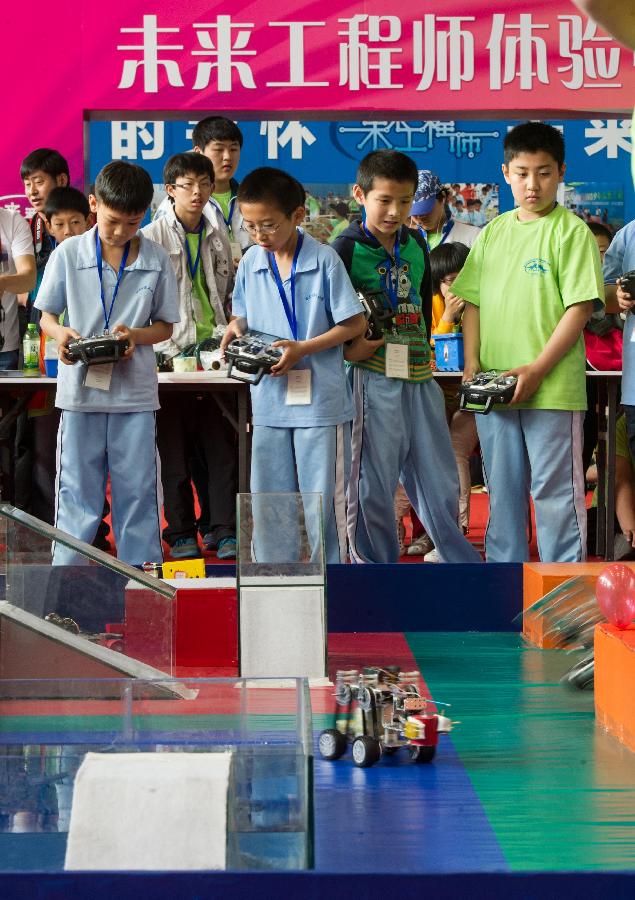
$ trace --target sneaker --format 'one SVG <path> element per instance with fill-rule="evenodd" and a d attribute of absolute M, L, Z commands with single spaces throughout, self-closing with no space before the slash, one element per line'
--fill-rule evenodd
<path fill-rule="evenodd" d="M 195 538 L 191 537 L 184 537 L 176 540 L 171 549 L 171 557 L 174 559 L 184 559 L 197 558 L 201 556 L 198 544 Z"/>
<path fill-rule="evenodd" d="M 435 548 L 432 541 L 428 534 L 424 533 L 412 542 L 408 548 L 407 554 L 411 556 L 417 556 L 419 555 L 424 556 L 429 553 Z"/>
<path fill-rule="evenodd" d="M 235 559 L 237 552 L 237 543 L 235 538 L 231 537 L 227 537 L 222 539 L 218 542 L 217 555 L 217 559 Z"/>
<path fill-rule="evenodd" d="M 202 541 L 204 549 L 210 551 L 216 549 L 216 540 L 211 532 L 207 532 L 202 537 Z"/>
<path fill-rule="evenodd" d="M 424 562 L 437 563 L 441 563 L 442 560 L 436 548 L 435 548 L 424 556 Z"/>

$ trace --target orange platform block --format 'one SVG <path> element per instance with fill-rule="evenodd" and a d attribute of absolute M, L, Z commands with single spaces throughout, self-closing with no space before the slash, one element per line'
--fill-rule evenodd
<path fill-rule="evenodd" d="M 523 635 L 528 642 L 537 647 L 544 648 L 551 648 L 555 645 L 544 637 L 543 631 L 545 624 L 541 617 L 527 610 L 538 600 L 567 580 L 575 577 L 586 576 L 593 576 L 597 578 L 610 563 L 604 561 L 587 563 L 524 563 L 523 568 Z M 635 572 L 635 563 L 624 563 L 630 566 Z"/>
<path fill-rule="evenodd" d="M 635 751 L 635 704 L 633 700 L 635 693 L 635 627 L 631 625 L 628 629 L 621 631 L 614 626 L 607 623 L 596 626 L 594 645 L 595 670 L 594 681 L 595 710 L 597 723 L 616 737 L 632 751 Z"/>

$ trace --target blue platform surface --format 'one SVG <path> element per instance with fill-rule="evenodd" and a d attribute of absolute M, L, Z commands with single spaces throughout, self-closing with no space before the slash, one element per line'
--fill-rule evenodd
<path fill-rule="evenodd" d="M 328 630 L 332 632 L 471 631 L 520 631 L 521 625 L 515 619 L 522 610 L 523 568 L 521 563 L 448 564 L 403 564 L 331 565 L 327 567 L 327 598 Z M 212 565 L 207 567 L 208 576 L 235 577 L 235 565 Z"/>
<path fill-rule="evenodd" d="M 34 873 L 3 877 L 0 885 L 4 900 L 75 900 L 80 897 L 89 900 L 208 900 L 291 900 L 429 900 L 565 900 L 632 900 L 635 895 L 635 873 L 577 874 L 542 873 L 422 874 L 399 871 L 389 872 L 379 871 L 385 843 L 394 839 L 389 833 L 376 843 L 377 870 L 364 873 L 317 873 L 312 872 L 282 873 L 67 873 L 50 874 Z M 351 834 L 350 841 L 354 843 L 356 836 Z"/>
<path fill-rule="evenodd" d="M 356 768 L 349 754 L 335 763 L 324 761 L 316 754 L 315 767 L 315 801 L 316 867 L 317 871 L 367 872 L 376 862 L 382 872 L 443 873 L 508 871 L 508 865 L 482 805 L 473 788 L 465 768 L 449 739 L 442 738 L 435 765 L 410 763 L 406 750 L 400 750 L 391 757 L 382 757 L 381 765 L 366 769 Z"/>

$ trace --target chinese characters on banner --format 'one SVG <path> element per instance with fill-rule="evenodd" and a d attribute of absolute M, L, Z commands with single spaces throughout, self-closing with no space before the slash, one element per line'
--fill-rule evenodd
<path fill-rule="evenodd" d="M 179 23 L 167 14 L 139 16 L 138 22 L 120 27 L 121 40 L 116 49 L 121 56 L 119 90 L 139 88 L 146 94 L 156 94 L 166 87 L 223 94 L 238 90 L 253 91 L 276 88 L 299 88 L 313 95 L 337 87 L 342 97 L 351 92 L 409 90 L 426 93 L 440 84 L 457 93 L 474 85 L 477 60 L 486 59 L 489 92 L 500 92 L 509 86 L 521 91 L 533 91 L 539 84 L 563 89 L 563 93 L 592 88 L 615 90 L 622 88 L 621 72 L 632 65 L 632 54 L 598 31 L 594 23 L 575 13 L 546 17 L 528 12 L 509 14 L 497 12 L 487 15 L 424 15 L 419 19 L 407 20 L 395 15 L 359 14 L 319 21 L 246 21 L 244 16 L 219 15 L 204 22 Z M 259 54 L 274 41 L 287 62 L 285 78 L 274 78 L 258 69 Z M 336 39 L 320 44 L 320 31 Z M 310 49 L 318 43 L 321 52 Z"/>

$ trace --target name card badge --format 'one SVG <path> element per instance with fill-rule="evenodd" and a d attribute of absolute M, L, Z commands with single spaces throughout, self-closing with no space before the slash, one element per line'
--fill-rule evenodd
<path fill-rule="evenodd" d="M 409 347 L 407 343 L 403 343 L 391 341 L 387 338 L 385 346 L 385 377 L 408 380 L 409 376 Z"/>
<path fill-rule="evenodd" d="M 311 402 L 311 377 L 312 373 L 310 369 L 292 370 L 287 373 L 287 380 L 286 405 L 309 405 Z"/>
<path fill-rule="evenodd" d="M 106 364 L 95 365 L 87 367 L 87 370 L 83 386 L 109 392 L 113 369 L 113 363 L 104 363 Z"/>

